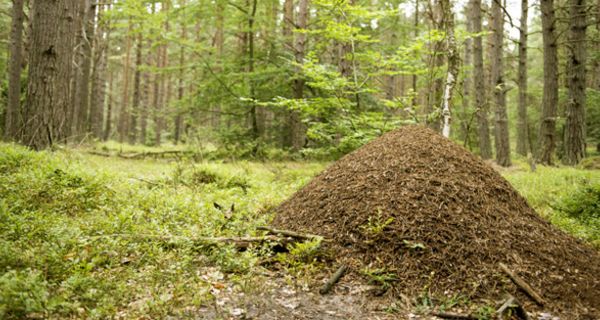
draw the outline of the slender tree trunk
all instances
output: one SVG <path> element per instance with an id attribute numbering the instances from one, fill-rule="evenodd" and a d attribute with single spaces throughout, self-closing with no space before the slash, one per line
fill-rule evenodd
<path id="1" fill-rule="evenodd" d="M 21 108 L 20 104 L 21 94 L 21 78 L 23 46 L 23 23 L 24 19 L 23 0 L 13 0 L 10 42 L 10 51 L 8 89 L 8 94 L 7 107 L 5 117 L 4 136 L 5 140 L 17 140 L 19 128 L 21 125 Z"/>
<path id="2" fill-rule="evenodd" d="M 415 0 L 414 26 L 414 38 L 417 39 L 419 35 L 419 0 Z M 412 74 L 412 88 L 413 92 L 412 103 L 413 108 L 416 107 L 417 103 L 418 96 L 417 81 L 418 79 L 416 74 Z"/>
<path id="3" fill-rule="evenodd" d="M 184 67 L 185 63 L 185 45 L 180 46 L 179 68 L 178 91 L 177 98 L 179 102 L 179 106 L 176 112 L 175 121 L 174 140 L 175 145 L 180 141 L 182 128 L 183 116 L 183 108 L 181 107 L 185 92 L 185 76 L 186 68 Z M 186 24 L 183 22 L 180 27 L 181 29 L 181 39 L 184 40 L 187 38 L 187 31 Z M 181 5 L 183 8 L 186 4 L 185 1 L 182 1 Z"/>
<path id="4" fill-rule="evenodd" d="M 120 108 L 118 126 L 119 142 L 124 143 L 128 133 L 129 111 L 129 88 L 131 61 L 130 57 L 131 53 L 132 42 L 130 33 L 132 29 L 132 24 L 130 20 L 126 36 L 125 55 L 124 65 L 123 69 L 123 77 L 122 98 Z"/>
<path id="5" fill-rule="evenodd" d="M 462 100 L 463 108 L 463 112 L 461 124 L 461 137 L 464 142 L 464 147 L 468 146 L 470 133 L 469 111 L 471 106 L 471 102 L 470 100 L 472 88 L 472 61 L 473 39 L 467 38 L 464 45 L 463 74 L 463 81 L 462 85 L 463 93 Z M 465 21 L 467 33 L 473 33 L 473 28 L 472 21 L 470 16 L 472 11 L 471 7 L 472 3 L 468 2 L 466 9 L 467 20 Z"/>
<path id="6" fill-rule="evenodd" d="M 285 49 L 295 55 L 294 40 L 294 36 L 293 31 L 295 27 L 294 10 L 294 0 L 285 0 L 283 6 L 283 15 L 282 30 L 283 42 Z M 293 143 L 293 124 L 299 116 L 294 115 L 295 110 L 286 110 L 284 113 L 286 126 L 282 126 L 283 143 L 284 147 L 292 147 Z M 294 92 L 295 82 L 292 80 L 291 84 L 292 92 Z"/>
<path id="7" fill-rule="evenodd" d="M 567 73 L 568 91 L 568 102 L 566 108 L 566 117 L 564 141 L 565 154 L 563 160 L 564 163 L 570 165 L 576 165 L 585 157 L 586 151 L 585 113 L 586 101 L 586 31 L 587 24 L 586 17 L 586 5 L 585 0 L 570 0 L 569 3 L 570 22 L 568 38 L 568 57 L 566 75 Z"/>
<path id="8" fill-rule="evenodd" d="M 444 81 L 442 77 L 437 74 L 438 70 L 444 64 L 445 50 L 446 52 L 445 44 L 447 44 L 443 41 L 436 41 L 432 44 L 433 48 L 432 66 L 430 67 L 435 71 L 431 74 L 433 75 L 431 89 L 428 96 L 428 102 L 426 106 L 425 111 L 428 116 L 426 122 L 429 127 L 436 131 L 440 132 L 441 128 L 441 108 L 443 104 L 444 88 Z M 442 8 L 444 0 L 435 0 L 432 10 L 432 23 L 434 28 L 438 30 L 443 30 L 445 25 L 443 8 Z"/>
<path id="9" fill-rule="evenodd" d="M 600 91 L 600 56 L 596 56 L 593 71 L 594 69 L 594 82 L 591 86 L 596 90 Z M 596 31 L 600 36 L 600 0 L 597 0 L 596 7 Z M 596 52 L 600 52 L 600 41 L 596 41 L 596 46 L 595 44 Z M 598 145 L 598 149 L 600 152 L 600 142 Z"/>
<path id="10" fill-rule="evenodd" d="M 254 72 L 255 55 L 254 40 L 255 36 L 254 27 L 257 8 L 257 0 L 247 0 L 249 8 L 249 11 L 247 23 L 248 24 L 247 39 L 248 68 L 249 78 L 253 77 L 252 73 Z M 251 108 L 252 134 L 254 140 L 258 140 L 264 133 L 264 119 L 262 110 L 253 101 Z M 250 78 L 249 82 L 250 92 L 250 97 L 255 100 L 256 97 L 256 84 L 254 80 Z"/>
<path id="11" fill-rule="evenodd" d="M 108 87 L 108 97 L 106 115 L 106 123 L 103 138 L 104 141 L 106 141 L 110 138 L 112 127 L 112 116 L 114 88 L 114 75 L 112 71 L 109 72 Z"/>
<path id="12" fill-rule="evenodd" d="M 140 109 L 140 129 L 139 142 L 146 145 L 148 122 L 148 110 L 151 103 L 153 99 L 155 92 L 152 92 L 151 87 L 154 79 L 149 72 L 144 72 L 143 77 L 143 91 L 144 95 L 143 102 Z M 152 41 L 148 40 L 147 48 L 149 48 L 146 54 L 146 65 L 151 66 L 153 62 L 152 60 L 152 56 L 150 53 L 150 48 L 152 48 Z"/>
<path id="13" fill-rule="evenodd" d="M 73 17 L 74 21 L 74 30 L 76 33 L 76 42 L 74 48 L 75 53 L 73 58 L 72 73 L 70 80 L 71 86 L 71 107 L 68 112 L 68 122 L 67 135 L 70 137 L 74 136 L 78 134 L 79 120 L 79 111 L 82 96 L 80 92 L 82 88 L 81 82 L 83 78 L 83 67 L 85 56 L 85 51 L 84 47 L 86 39 L 85 31 L 87 12 L 90 0 L 82 0 L 78 2 L 78 14 Z"/>
<path id="14" fill-rule="evenodd" d="M 303 147 L 305 143 L 306 130 L 302 122 L 300 112 L 292 109 L 290 117 L 290 128 L 291 134 L 292 150 L 297 151 Z M 304 61 L 307 43 L 307 38 L 305 33 L 298 33 L 295 38 L 294 44 L 295 59 L 297 64 L 301 65 Z M 298 13 L 296 24 L 299 29 L 303 30 L 307 28 L 308 20 L 309 0 L 299 0 Z M 305 83 L 304 79 L 298 77 L 294 81 L 294 99 L 304 99 L 304 87 Z M 297 74 L 300 75 L 302 71 L 297 68 Z"/>
<path id="15" fill-rule="evenodd" d="M 110 28 L 106 28 L 106 22 L 101 19 L 101 7 L 99 7 L 97 26 L 97 30 L 95 38 L 94 67 L 92 85 L 92 92 L 91 96 L 89 117 L 90 131 L 94 137 L 99 139 L 103 138 L 103 124 L 104 108 L 106 97 L 106 72 L 108 61 L 108 53 L 110 33 Z"/>
<path id="16" fill-rule="evenodd" d="M 492 0 L 492 37 L 493 41 L 491 54 L 493 58 L 491 62 L 491 87 L 493 91 L 495 106 L 495 134 L 496 162 L 500 165 L 506 167 L 511 165 L 508 124 L 508 120 L 506 108 L 506 85 L 504 79 L 504 62 L 503 53 L 504 27 L 504 14 L 500 0 Z"/>
<path id="17" fill-rule="evenodd" d="M 484 73 L 482 35 L 473 38 L 473 89 L 475 101 L 475 106 L 477 110 L 478 140 L 480 156 L 484 159 L 490 159 L 492 155 L 488 118 L 488 104 L 486 99 L 487 95 L 485 87 L 485 78 Z M 481 0 L 471 0 L 471 12 L 473 27 L 473 32 L 480 35 L 482 31 L 482 15 Z"/>
<path id="18" fill-rule="evenodd" d="M 516 152 L 521 155 L 526 156 L 530 152 L 528 123 L 527 110 L 527 96 L 528 92 L 527 81 L 527 58 L 528 18 L 528 0 L 521 0 L 521 11 L 519 47 L 518 83 L 519 96 L 517 126 L 517 141 Z"/>
<path id="19" fill-rule="evenodd" d="M 163 43 L 160 48 L 159 52 L 160 58 L 159 57 L 160 69 L 159 86 L 160 86 L 158 98 L 158 106 L 155 117 L 155 145 L 160 146 L 162 142 L 162 133 L 164 125 L 164 118 L 163 111 L 165 113 L 168 102 L 168 91 L 167 93 L 168 85 L 168 78 L 165 73 L 165 68 L 169 65 L 168 57 L 168 45 L 165 39 L 163 39 Z M 170 0 L 163 0 L 161 11 L 164 11 L 166 16 L 164 24 L 165 32 L 168 34 L 170 30 L 169 16 L 170 4 Z"/>
<path id="20" fill-rule="evenodd" d="M 540 124 L 539 133 L 539 144 L 538 161 L 543 164 L 552 164 L 554 152 L 556 144 L 555 132 L 558 97 L 558 66 L 557 43 L 556 32 L 555 28 L 556 24 L 554 5 L 554 0 L 540 0 L 540 4 L 542 15 L 542 27 L 544 71 L 544 82 Z"/>
<path id="21" fill-rule="evenodd" d="M 442 135 L 448 138 L 450 137 L 450 132 L 452 101 L 453 93 L 459 71 L 459 60 L 460 58 L 457 49 L 454 33 L 454 17 L 452 12 L 452 8 L 450 0 L 442 0 L 441 2 L 444 18 L 444 27 L 446 34 L 446 42 L 448 66 L 442 106 L 441 105 L 443 123 L 442 130 Z"/>
<path id="22" fill-rule="evenodd" d="M 216 31 L 215 36 L 215 45 L 217 53 L 217 72 L 222 72 L 223 68 L 224 49 L 225 37 L 224 33 L 225 25 L 225 6 L 220 0 L 217 4 Z M 221 105 L 218 103 L 213 106 L 212 110 L 211 119 L 211 126 L 214 128 L 219 128 L 221 121 Z"/>
<path id="23" fill-rule="evenodd" d="M 87 122 L 89 110 L 89 104 L 91 76 L 92 67 L 93 49 L 95 34 L 96 6 L 96 1 L 92 0 L 88 0 L 89 3 L 87 8 L 83 26 L 85 31 L 83 38 L 82 48 L 83 52 L 80 77 L 81 76 L 77 82 L 77 92 L 79 105 L 74 107 L 77 111 L 76 129 L 74 133 L 77 134 L 84 134 L 88 127 L 89 127 Z"/>
<path id="24" fill-rule="evenodd" d="M 68 0 L 56 0 L 54 1 L 33 1 L 32 14 L 33 19 L 31 39 L 32 41 L 29 62 L 28 85 L 22 142 L 26 145 L 35 149 L 42 149 L 65 141 L 67 137 L 67 126 L 69 125 L 67 117 L 70 106 L 70 91 L 69 87 L 75 35 L 75 18 L 78 12 L 78 2 Z"/>
<path id="25" fill-rule="evenodd" d="M 136 50 L 135 70 L 134 75 L 133 98 L 132 104 L 132 108 L 130 113 L 129 128 L 129 144 L 135 144 L 137 140 L 137 121 L 138 115 L 140 111 L 140 104 L 142 96 L 141 75 L 142 60 L 143 38 L 140 32 L 137 37 Z"/>

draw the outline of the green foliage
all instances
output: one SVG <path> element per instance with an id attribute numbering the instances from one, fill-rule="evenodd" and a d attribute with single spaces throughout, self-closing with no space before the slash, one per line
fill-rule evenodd
<path id="1" fill-rule="evenodd" d="M 378 213 L 369 217 L 367 223 L 361 226 L 363 234 L 369 238 L 374 238 L 379 236 L 385 229 L 389 225 L 395 220 L 391 217 L 384 219 L 380 210 Z"/>
<path id="2" fill-rule="evenodd" d="M 366 277 L 370 284 L 374 284 L 380 286 L 385 290 L 389 289 L 394 281 L 398 281 L 398 277 L 394 272 L 390 272 L 383 268 L 365 268 L 361 270 L 361 274 Z"/>
<path id="3" fill-rule="evenodd" d="M 560 228 L 571 234 L 589 241 L 596 245 L 600 245 L 597 222 L 580 220 L 559 209 L 558 203 L 566 199 L 571 199 L 574 195 L 573 190 L 581 190 L 588 185 L 597 185 L 596 181 L 600 181 L 600 172 L 597 170 L 582 170 L 566 167 L 552 167 L 538 166 L 536 172 L 530 172 L 528 164 L 517 161 L 516 164 L 520 166 L 520 170 L 505 173 L 504 175 L 521 194 L 527 199 L 529 204 L 541 215 Z M 593 193 L 584 192 L 580 195 L 585 197 L 588 194 L 593 197 Z"/>
<path id="4" fill-rule="evenodd" d="M 11 270 L 0 276 L 0 317 L 3 319 L 22 319 L 34 313 L 38 313 L 38 317 L 45 311 L 48 304 L 49 296 L 47 285 L 40 272 L 26 269 L 21 271 Z"/>
<path id="5" fill-rule="evenodd" d="M 240 252 L 229 246 L 200 246 L 188 241 L 161 241 L 120 235 L 154 235 L 163 237 L 230 236 L 254 235 L 257 225 L 266 225 L 271 216 L 263 213 L 282 200 L 323 167 L 319 164 L 309 164 L 298 167 L 294 164 L 208 163 L 197 165 L 156 161 L 115 159 L 94 156 L 84 157 L 73 151 L 35 152 L 12 145 L 0 144 L 0 276 L 0 308 L 3 319 L 32 317 L 105 319 L 114 317 L 117 313 L 126 318 L 162 318 L 168 315 L 183 315 L 185 306 L 206 304 L 211 301 L 210 284 L 201 280 L 209 268 L 216 268 L 222 272 L 243 276 L 254 267 L 260 253 L 259 247 Z M 202 175 L 214 177 L 215 182 L 193 184 L 193 179 L 205 179 Z M 214 203 L 224 204 L 227 210 L 216 210 Z M 235 204 L 235 209 L 229 212 L 230 204 Z M 174 183 L 177 174 L 181 183 Z"/>
<path id="6" fill-rule="evenodd" d="M 557 210 L 562 212 L 573 218 L 577 219 L 580 223 L 590 227 L 591 229 L 590 237 L 595 240 L 600 240 L 600 182 L 592 182 L 584 180 L 578 185 L 579 186 L 562 197 L 552 206 Z"/>

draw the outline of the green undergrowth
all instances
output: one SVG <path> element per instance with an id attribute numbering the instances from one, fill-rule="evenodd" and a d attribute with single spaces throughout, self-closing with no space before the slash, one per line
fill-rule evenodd
<path id="1" fill-rule="evenodd" d="M 199 237 L 238 236 L 259 236 L 256 227 L 270 222 L 272 209 L 325 167 L 325 162 L 299 162 L 201 161 L 166 159 L 134 160 L 91 155 L 83 151 L 63 149 L 53 152 L 33 152 L 15 145 L 0 144 L 0 319 L 45 318 L 53 319 L 74 318 L 83 319 L 192 317 L 199 307 L 214 304 L 212 273 L 225 273 L 224 283 L 248 287 L 258 263 L 270 250 L 262 246 L 241 252 L 229 245 L 205 245 L 192 240 Z M 542 167 L 532 174 L 524 163 L 512 170 L 503 173 L 542 215 L 568 232 L 592 242 L 598 242 L 598 227 L 595 209 L 600 171 Z M 312 274 L 322 258 L 318 243 L 308 242 L 290 247 L 290 253 L 277 255 L 276 259 L 295 275 Z M 386 221 L 373 220 L 365 231 L 375 235 L 385 227 Z M 386 283 L 394 281 L 387 274 L 370 270 L 372 281 Z"/>
<path id="2" fill-rule="evenodd" d="M 189 308 L 214 303 L 211 293 L 212 284 L 205 275 L 216 268 L 233 282 L 252 277 L 252 269 L 259 256 L 260 247 L 242 252 L 228 245 L 202 245 L 186 238 L 257 235 L 256 227 L 267 223 L 270 218 L 269 211 L 322 168 L 323 164 L 267 163 L 201 163 L 119 159 L 94 156 L 67 150 L 52 152 L 33 152 L 14 145 L 0 145 L 0 319 L 45 318 L 160 318 L 192 312 Z"/>
<path id="3" fill-rule="evenodd" d="M 517 169 L 508 170 L 502 173 L 511 183 L 527 200 L 530 205 L 542 216 L 561 229 L 575 236 L 591 243 L 596 247 L 600 247 L 600 170 L 586 170 L 561 166 L 554 167 L 544 166 L 537 166 L 535 172 L 531 172 L 528 165 L 517 161 Z"/>

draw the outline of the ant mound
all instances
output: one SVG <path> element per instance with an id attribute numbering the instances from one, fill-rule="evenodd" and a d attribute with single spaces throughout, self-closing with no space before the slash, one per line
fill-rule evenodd
<path id="1" fill-rule="evenodd" d="M 348 265 L 357 274 L 379 273 L 389 278 L 393 286 L 393 293 L 414 296 L 426 294 L 434 299 L 456 295 L 483 301 L 498 299 L 510 292 L 529 306 L 531 301 L 507 276 L 498 265 L 503 263 L 538 292 L 546 302 L 546 308 L 562 314 L 568 314 L 570 319 L 600 316 L 600 252 L 559 230 L 538 215 L 508 182 L 490 166 L 457 144 L 422 126 L 407 126 L 388 133 L 337 161 L 277 208 L 273 224 L 282 228 L 321 235 L 332 240 L 328 244 L 339 263 Z"/>

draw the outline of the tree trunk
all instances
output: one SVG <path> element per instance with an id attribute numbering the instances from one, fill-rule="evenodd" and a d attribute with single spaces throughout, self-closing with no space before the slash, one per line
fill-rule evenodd
<path id="1" fill-rule="evenodd" d="M 489 127 L 488 118 L 488 104 L 486 100 L 485 78 L 484 73 L 483 54 L 482 35 L 473 38 L 473 89 L 475 101 L 475 106 L 477 110 L 478 140 L 480 156 L 484 159 L 490 159 L 492 156 Z M 481 0 L 471 0 L 471 8 L 470 13 L 472 17 L 473 28 L 473 32 L 477 34 L 481 34 L 482 30 L 482 15 Z"/>
<path id="2" fill-rule="evenodd" d="M 463 140 L 465 148 L 469 144 L 470 132 L 470 115 L 469 117 L 471 102 L 470 100 L 472 88 L 472 59 L 473 41 L 471 38 L 467 38 L 464 45 L 463 76 L 463 82 L 462 84 L 463 94 L 462 98 L 463 112 L 461 124 L 461 139 Z M 471 7 L 472 3 L 470 1 L 467 5 L 466 10 L 467 18 L 465 22 L 467 33 L 473 33 L 473 28 L 472 21 L 470 16 L 472 11 Z"/>
<path id="3" fill-rule="evenodd" d="M 141 78 L 142 56 L 143 40 L 142 33 L 139 33 L 137 37 L 136 50 L 135 70 L 134 74 L 134 78 L 133 97 L 132 106 L 130 114 L 129 126 L 129 144 L 135 144 L 137 140 L 137 121 L 138 115 L 140 111 L 140 104 L 142 96 Z"/>
<path id="4" fill-rule="evenodd" d="M 414 27 L 414 38 L 417 39 L 419 35 L 419 0 L 415 0 Z M 413 96 L 411 101 L 412 103 L 412 108 L 416 107 L 417 103 L 418 96 L 417 83 L 417 75 L 413 73 L 412 78 L 412 84 Z"/>
<path id="5" fill-rule="evenodd" d="M 77 111 L 76 118 L 76 127 L 75 134 L 84 134 L 88 127 L 89 127 L 87 122 L 89 110 L 89 102 L 92 64 L 93 46 L 95 35 L 96 5 L 96 1 L 90 0 L 85 14 L 84 23 L 85 33 L 83 37 L 82 50 L 83 52 L 80 76 L 77 82 L 77 92 L 79 105 L 74 106 Z"/>
<path id="6" fill-rule="evenodd" d="M 65 141 L 67 137 L 67 126 L 69 125 L 67 117 L 70 106 L 70 91 L 69 87 L 75 35 L 75 18 L 78 13 L 78 1 L 56 0 L 54 1 L 34 1 L 32 7 L 33 22 L 32 23 L 31 46 L 29 62 L 28 85 L 22 142 L 26 145 L 35 149 L 42 149 Z"/>
<path id="7" fill-rule="evenodd" d="M 185 73 L 186 69 L 184 68 L 185 60 L 185 46 L 181 44 L 180 48 L 179 67 L 178 92 L 177 97 L 179 104 L 178 108 L 176 111 L 175 122 L 174 139 L 174 143 L 177 144 L 180 140 L 183 118 L 182 102 L 184 97 L 185 89 Z M 184 42 L 187 37 L 187 30 L 185 22 L 182 22 L 181 26 L 181 38 Z M 186 3 L 182 1 L 180 6 L 185 7 Z"/>
<path id="8" fill-rule="evenodd" d="M 103 136 L 103 124 L 104 108 L 106 96 L 106 72 L 108 61 L 108 51 L 109 45 L 110 29 L 106 27 L 106 22 L 101 19 L 101 7 L 99 7 L 96 36 L 95 37 L 94 67 L 93 71 L 92 90 L 89 117 L 90 131 L 95 138 L 101 139 Z"/>
<path id="9" fill-rule="evenodd" d="M 140 129 L 139 142 L 146 145 L 148 122 L 148 109 L 153 98 L 156 93 L 151 91 L 151 86 L 155 80 L 155 78 L 151 76 L 150 72 L 146 71 L 148 72 L 144 72 L 143 83 L 144 102 L 141 106 L 140 111 Z M 153 63 L 151 54 L 149 49 L 146 55 L 146 65 L 151 66 Z M 147 48 L 152 48 L 152 41 L 148 40 Z"/>
<path id="10" fill-rule="evenodd" d="M 540 4 L 542 15 L 542 26 L 544 73 L 544 82 L 540 124 L 539 133 L 539 147 L 538 160 L 540 163 L 549 165 L 553 163 L 553 156 L 556 144 L 555 134 L 556 118 L 558 99 L 558 68 L 557 41 L 555 29 L 555 19 L 554 0 L 541 0 Z"/>
<path id="11" fill-rule="evenodd" d="M 294 10 L 294 0 L 285 0 L 283 6 L 283 13 L 282 32 L 284 48 L 295 55 L 294 40 L 294 36 L 293 31 L 295 27 Z M 292 147 L 293 143 L 293 124 L 299 117 L 296 115 L 294 110 L 285 110 L 284 116 L 286 117 L 285 124 L 282 128 L 281 133 L 283 137 L 283 147 Z M 295 82 L 292 80 L 291 84 L 292 92 L 294 92 Z"/>
<path id="12" fill-rule="evenodd" d="M 440 132 L 441 128 L 441 117 L 442 110 L 440 109 L 443 105 L 444 89 L 444 81 L 442 77 L 437 74 L 437 70 L 444 64 L 445 48 L 446 43 L 442 40 L 440 41 L 435 41 L 432 45 L 433 54 L 431 67 L 433 71 L 432 70 L 431 86 L 429 92 L 427 104 L 425 108 L 425 112 L 427 116 L 426 121 L 427 125 L 434 130 Z M 445 25 L 444 16 L 444 12 L 442 7 L 445 0 L 435 0 L 432 9 L 432 20 L 433 28 L 439 30 L 443 30 Z"/>
<path id="13" fill-rule="evenodd" d="M 568 91 L 568 102 L 566 108 L 566 118 L 564 140 L 564 144 L 565 152 L 563 162 L 569 165 L 576 165 L 585 157 L 586 149 L 585 115 L 586 97 L 586 31 L 587 24 L 586 19 L 586 5 L 585 0 L 570 0 L 569 5 L 570 21 L 568 39 L 568 57 L 566 75 L 567 73 Z"/>
<path id="14" fill-rule="evenodd" d="M 593 70 L 595 82 L 592 85 L 594 89 L 600 91 L 600 56 L 596 56 Z M 596 31 L 600 36 L 600 0 L 597 0 L 596 9 Z M 595 49 L 596 47 L 596 52 L 600 52 L 600 41 L 596 41 L 596 42 Z M 600 149 L 600 142 L 598 145 L 599 151 Z"/>
<path id="15" fill-rule="evenodd" d="M 106 115 L 106 123 L 103 138 L 104 141 L 106 141 L 110 138 L 112 127 L 112 114 L 113 104 L 114 98 L 113 100 L 114 88 L 114 76 L 112 71 L 111 70 L 109 74 L 108 87 L 108 97 Z"/>
<path id="16" fill-rule="evenodd" d="M 165 74 L 165 69 L 168 65 L 168 46 L 166 39 L 162 39 L 163 43 L 159 49 L 159 54 L 160 58 L 158 60 L 160 71 L 159 81 L 158 102 L 155 117 L 155 145 L 160 146 L 162 142 L 162 133 L 164 125 L 164 117 L 163 112 L 165 112 L 168 99 L 167 84 L 168 79 Z M 164 24 L 165 32 L 167 35 L 170 29 L 169 18 L 168 16 L 170 8 L 170 0 L 164 0 L 162 3 L 161 11 L 164 11 L 166 16 Z"/>
<path id="17" fill-rule="evenodd" d="M 8 89 L 8 94 L 7 107 L 5 117 L 4 136 L 5 140 L 17 140 L 19 129 L 21 125 L 21 108 L 20 104 L 21 92 L 21 79 L 23 44 L 23 23 L 24 19 L 23 0 L 13 0 L 10 42 L 10 51 Z"/>
<path id="18" fill-rule="evenodd" d="M 452 12 L 452 8 L 450 0 L 442 0 L 441 2 L 444 18 L 444 29 L 446 33 L 446 42 L 448 66 L 442 106 L 441 105 L 443 125 L 442 128 L 442 133 L 444 137 L 449 138 L 450 134 L 451 115 L 453 91 L 456 84 L 456 80 L 458 76 L 459 68 L 459 58 L 454 33 L 454 17 Z"/>
<path id="19" fill-rule="evenodd" d="M 86 39 L 85 32 L 85 28 L 87 20 L 87 10 L 89 6 L 89 0 L 82 0 L 78 2 L 78 12 L 73 19 L 74 19 L 74 32 L 76 32 L 76 38 L 74 48 L 74 56 L 70 80 L 71 86 L 71 105 L 68 114 L 68 123 L 67 134 L 69 137 L 77 135 L 79 115 L 79 108 L 81 104 L 81 96 L 80 91 L 82 87 L 81 82 L 83 78 L 83 67 L 85 52 L 84 47 Z"/>
<path id="20" fill-rule="evenodd" d="M 508 124 L 508 120 L 506 108 L 506 85 L 504 79 L 503 43 L 504 35 L 504 17 L 503 10 L 500 3 L 501 0 L 493 0 L 491 9 L 492 17 L 492 38 L 493 40 L 491 50 L 492 61 L 491 62 L 491 87 L 493 91 L 495 107 L 495 136 L 496 162 L 500 165 L 506 167 L 511 166 Z"/>
<path id="21" fill-rule="evenodd" d="M 252 79 L 254 70 L 255 56 L 254 58 L 255 52 L 254 44 L 255 34 L 254 27 L 257 8 L 257 0 L 247 0 L 249 11 L 247 23 L 248 30 L 247 33 L 247 46 L 248 64 L 247 69 L 249 80 L 250 98 L 254 100 L 256 97 L 256 82 Z M 254 140 L 258 140 L 264 133 L 264 120 L 262 108 L 256 105 L 257 104 L 253 101 L 250 110 L 252 126 L 252 135 Z"/>
<path id="22" fill-rule="evenodd" d="M 128 133 L 129 111 L 129 97 L 130 65 L 131 61 L 130 60 L 132 43 L 130 34 L 132 29 L 132 24 L 130 20 L 128 28 L 126 35 L 125 56 L 123 71 L 123 77 L 122 98 L 120 108 L 118 125 L 119 141 L 121 143 L 125 142 Z"/>
<path id="23" fill-rule="evenodd" d="M 296 110 L 292 110 L 290 116 L 290 128 L 292 147 L 292 151 L 299 151 L 304 146 L 306 138 L 306 130 L 302 121 L 300 111 Z M 306 34 L 302 33 L 298 33 L 295 38 L 294 45 L 295 60 L 298 65 L 303 64 L 306 52 L 307 40 Z M 307 28 L 308 20 L 309 0 L 299 0 L 298 9 L 298 14 L 296 22 L 296 25 L 298 29 L 302 30 Z M 303 78 L 297 77 L 294 81 L 294 99 L 304 99 L 304 88 L 305 82 Z M 301 75 L 301 70 L 297 67 L 296 74 Z"/>
<path id="24" fill-rule="evenodd" d="M 528 0 L 521 0 L 520 38 L 518 46 L 519 50 L 518 81 L 519 98 L 518 107 L 517 130 L 517 141 L 516 152 L 525 157 L 530 152 L 528 123 L 527 110 L 527 96 L 528 92 L 527 81 L 527 55 L 528 9 Z"/>

